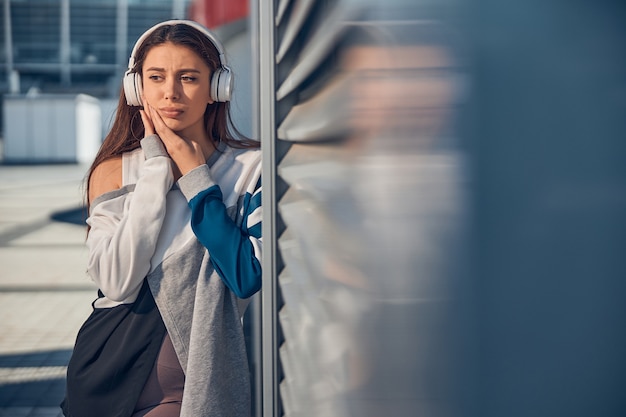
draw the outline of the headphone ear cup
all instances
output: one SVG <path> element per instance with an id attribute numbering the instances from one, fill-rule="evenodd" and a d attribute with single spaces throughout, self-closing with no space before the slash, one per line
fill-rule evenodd
<path id="1" fill-rule="evenodd" d="M 231 72 L 229 68 L 224 66 L 215 71 L 212 77 L 211 84 L 211 96 L 214 101 L 221 102 L 226 102 L 231 100 L 232 83 L 232 79 Z"/>
<path id="2" fill-rule="evenodd" d="M 142 97 L 142 87 L 141 76 L 137 73 L 127 71 L 125 75 L 123 80 L 124 92 L 128 106 L 142 106 L 141 95 Z"/>

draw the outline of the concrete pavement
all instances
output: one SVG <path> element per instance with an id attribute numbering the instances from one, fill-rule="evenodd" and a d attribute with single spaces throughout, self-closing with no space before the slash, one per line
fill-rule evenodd
<path id="1" fill-rule="evenodd" d="M 82 198 L 82 179 L 88 167 L 74 164 L 13 166 L 0 164 L 0 417 L 56 417 L 61 415 L 58 405 L 63 398 L 65 385 L 65 370 L 78 329 L 91 311 L 91 303 L 96 295 L 95 287 L 85 274 L 86 258 L 84 217 L 80 210 Z"/>

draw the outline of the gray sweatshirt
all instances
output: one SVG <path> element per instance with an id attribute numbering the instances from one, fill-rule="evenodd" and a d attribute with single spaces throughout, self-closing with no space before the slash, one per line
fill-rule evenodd
<path id="1" fill-rule="evenodd" d="M 94 308 L 111 308 L 121 304 L 134 302 L 146 277 L 185 374 L 185 385 L 180 417 L 229 416 L 250 416 L 250 380 L 241 321 L 248 297 L 255 293 L 261 286 L 261 151 L 234 149 L 221 145 L 212 155 L 207 163 L 191 171 L 174 184 L 170 159 L 158 137 L 153 135 L 143 139 L 139 148 L 122 156 L 122 188 L 102 195 L 92 202 L 87 222 L 90 226 L 87 242 L 89 252 L 88 273 L 105 296 L 94 303 Z"/>

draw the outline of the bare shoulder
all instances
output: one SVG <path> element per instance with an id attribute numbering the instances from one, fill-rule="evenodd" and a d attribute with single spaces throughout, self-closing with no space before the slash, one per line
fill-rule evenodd
<path id="1" fill-rule="evenodd" d="M 89 201 L 92 202 L 96 198 L 105 193 L 111 191 L 121 188 L 122 182 L 122 160 L 121 156 L 117 156 L 104 161 L 94 168 L 89 181 Z"/>

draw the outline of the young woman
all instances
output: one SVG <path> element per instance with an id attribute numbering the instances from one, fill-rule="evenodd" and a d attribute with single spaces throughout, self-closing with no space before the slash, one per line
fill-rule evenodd
<path id="1" fill-rule="evenodd" d="M 88 273 L 98 286 L 100 295 L 93 303 L 94 310 L 80 330 L 68 369 L 66 397 L 61 406 L 67 417 L 250 416 L 250 383 L 241 320 L 247 299 L 261 287 L 261 157 L 257 142 L 236 137 L 228 114 L 231 74 L 224 60 L 222 47 L 210 32 L 194 22 L 177 20 L 160 23 L 142 35 L 133 49 L 114 123 L 88 173 Z"/>

